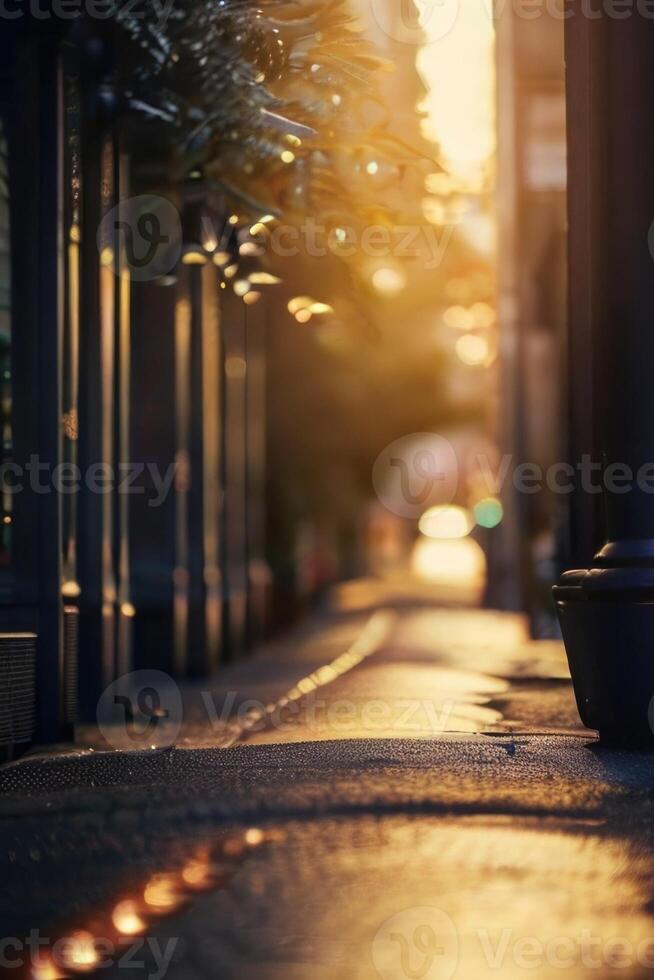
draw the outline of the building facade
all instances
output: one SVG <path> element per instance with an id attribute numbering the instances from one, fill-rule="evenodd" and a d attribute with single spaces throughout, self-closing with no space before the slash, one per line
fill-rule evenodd
<path id="1" fill-rule="evenodd" d="M 0 544 L 0 752 L 7 756 L 34 740 L 47 743 L 69 737 L 75 720 L 93 720 L 99 695 L 115 678 L 142 667 L 157 667 L 177 676 L 208 674 L 223 660 L 241 654 L 264 629 L 267 584 L 263 543 L 265 305 L 248 306 L 226 286 L 220 263 L 238 250 L 237 229 L 230 227 L 225 201 L 199 172 L 184 173 L 175 188 L 154 196 L 148 207 L 138 204 L 158 165 L 156 151 L 123 123 L 120 93 L 111 84 L 119 52 L 109 33 L 59 19 L 20 17 L 3 29 L 1 99 L 0 301 L 2 468 Z M 142 276 L 144 251 L 155 234 L 170 245 L 174 259 Z"/>

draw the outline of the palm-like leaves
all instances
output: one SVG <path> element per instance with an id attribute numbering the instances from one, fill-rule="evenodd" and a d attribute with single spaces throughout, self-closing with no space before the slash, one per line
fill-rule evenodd
<path id="1" fill-rule="evenodd" d="M 314 215 L 326 204 L 333 211 L 335 202 L 347 214 L 369 205 L 343 176 L 344 167 L 354 166 L 362 145 L 377 147 L 382 158 L 407 157 L 407 148 L 392 142 L 384 123 L 366 124 L 359 102 L 365 99 L 377 100 L 374 74 L 389 67 L 353 28 L 344 0 L 282 2 L 259 0 L 257 7 L 249 0 L 177 0 L 165 22 L 158 17 L 159 5 L 148 0 L 145 17 L 117 9 L 116 20 L 122 41 L 121 74 L 130 107 L 138 117 L 147 119 L 147 139 L 159 138 L 171 155 L 169 170 L 179 176 L 201 164 L 209 177 L 243 200 L 258 201 L 270 211 L 297 212 L 309 208 Z M 288 149 L 290 139 L 295 160 L 290 166 Z"/>

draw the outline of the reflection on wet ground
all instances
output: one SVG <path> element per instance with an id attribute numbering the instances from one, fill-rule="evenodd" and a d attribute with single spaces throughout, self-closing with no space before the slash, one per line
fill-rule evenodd
<path id="1" fill-rule="evenodd" d="M 65 756 L 46 755 L 0 770 L 0 934 L 24 942 L 32 930 L 49 939 L 36 971 L 23 947 L 4 950 L 23 957 L 22 977 L 49 978 L 84 975 L 257 980 L 381 980 L 587 976 L 643 977 L 654 969 L 653 860 L 654 754 L 603 749 L 578 723 L 560 644 L 531 644 L 521 618 L 484 612 L 436 609 L 416 602 L 379 614 L 326 616 L 288 642 L 228 671 L 228 679 L 210 689 L 214 704 L 232 690 L 235 708 L 216 728 L 201 717 L 196 688 L 176 748 L 134 752 L 81 750 Z M 54 941 L 69 938 L 58 961 L 53 958 Z"/>
<path id="2" fill-rule="evenodd" d="M 164 919 L 176 916 L 201 894 L 227 888 L 240 866 L 254 851 L 265 843 L 281 839 L 282 832 L 248 828 L 218 835 L 206 840 L 179 840 L 163 842 L 165 855 L 159 869 L 140 875 L 119 859 L 115 863 L 116 882 L 106 868 L 108 893 L 102 902 L 94 902 L 80 881 L 78 891 L 66 897 L 74 899 L 75 911 L 63 916 L 60 911 L 46 912 L 42 920 L 32 920 L 29 931 L 13 930 L 30 952 L 22 964 L 17 963 L 20 952 L 17 944 L 6 954 L 7 963 L 16 962 L 11 975 L 28 980 L 57 980 L 107 969 L 118 960 L 127 960 L 132 952 L 138 950 L 149 954 L 153 967 L 162 950 L 172 952 L 176 943 L 168 942 L 165 947 L 147 943 L 147 937 Z M 40 946 L 28 947 L 29 932 L 36 932 L 40 939 L 48 939 Z M 77 850 L 76 859 L 88 859 L 84 841 Z M 56 856 L 45 847 L 42 858 L 51 862 Z"/>
<path id="3" fill-rule="evenodd" d="M 579 723 L 562 644 L 550 641 L 530 642 L 524 617 L 489 611 L 438 608 L 414 597 L 411 604 L 379 609 L 378 598 L 387 592 L 388 584 L 364 581 L 347 586 L 368 603 L 355 614 L 338 613 L 346 586 L 337 593 L 333 608 L 282 641 L 271 644 L 255 657 L 223 669 L 218 682 L 184 685 L 184 722 L 174 741 L 181 747 L 229 746 L 247 741 L 268 743 L 322 739 L 434 737 L 445 732 L 495 732 L 529 730 L 547 733 L 590 735 Z M 107 742 L 95 731 L 86 729 L 78 734 L 78 748 L 107 748 Z M 119 727 L 109 747 L 134 748 L 130 733 Z M 160 726 L 151 743 L 168 745 L 165 726 Z"/>
<path id="4" fill-rule="evenodd" d="M 205 825 L 185 840 L 168 840 L 157 827 L 153 838 L 162 849 L 157 870 L 142 870 L 140 880 L 128 863 L 133 844 L 126 840 L 123 853 L 115 856 L 102 901 L 94 904 L 91 881 L 77 880 L 76 911 L 66 916 L 66 929 L 52 910 L 31 924 L 52 941 L 29 971 L 12 975 L 45 978 L 81 976 L 104 966 L 101 976 L 155 976 L 163 968 L 167 977 L 300 978 L 371 980 L 377 977 L 481 977 L 644 976 L 654 967 L 654 924 L 649 911 L 654 875 L 650 834 L 632 837 L 624 826 L 599 819 L 539 819 L 504 815 L 435 817 L 400 814 L 382 816 L 373 812 L 353 818 L 290 819 L 255 829 L 223 831 L 207 838 Z M 83 833 L 75 848 L 77 861 L 88 861 L 90 839 Z M 117 964 L 129 954 L 143 964 L 141 968 Z M 58 886 L 42 882 L 52 897 Z M 52 952 L 54 938 L 67 940 Z"/>
<path id="5" fill-rule="evenodd" d="M 445 733 L 490 733 L 518 731 L 529 725 L 540 732 L 589 735 L 579 722 L 570 684 L 566 658 L 560 642 L 530 642 L 523 617 L 479 610 L 441 609 L 436 617 L 433 608 L 422 608 L 415 601 L 392 625 L 385 618 L 387 633 L 376 631 L 377 644 L 352 674 L 324 676 L 329 667 L 321 668 L 301 680 L 264 711 L 251 712 L 235 740 L 262 743 L 348 738 L 412 738 L 433 737 Z M 371 583 L 352 583 L 359 597 L 376 595 Z M 375 613 L 370 623 L 389 614 L 383 611 Z M 299 688 L 306 695 L 297 705 Z M 317 676 L 324 678 L 318 685 L 312 682 Z"/>

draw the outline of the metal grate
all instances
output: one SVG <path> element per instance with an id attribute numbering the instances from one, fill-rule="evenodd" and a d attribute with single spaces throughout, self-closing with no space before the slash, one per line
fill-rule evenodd
<path id="1" fill-rule="evenodd" d="M 64 606 L 64 707 L 65 723 L 74 724 L 78 719 L 78 670 L 79 658 L 78 654 L 79 646 L 79 610 L 72 606 Z"/>
<path id="2" fill-rule="evenodd" d="M 13 745 L 28 742 L 33 738 L 35 713 L 35 664 L 36 634 L 30 633 L 0 633 L 0 745 Z"/>

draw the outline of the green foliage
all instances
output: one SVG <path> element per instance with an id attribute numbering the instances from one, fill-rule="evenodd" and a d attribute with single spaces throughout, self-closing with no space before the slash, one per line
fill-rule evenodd
<path id="1" fill-rule="evenodd" d="M 332 156 L 349 145 L 362 145 L 360 128 L 352 129 L 352 104 L 363 99 L 378 100 L 373 75 L 389 66 L 375 54 L 374 48 L 355 31 L 343 1 L 279 3 L 263 0 L 256 7 L 248 0 L 176 0 L 167 18 L 162 21 L 158 4 L 149 0 L 144 17 L 142 4 L 134 14 L 125 7 L 116 11 L 116 21 L 121 39 L 121 87 L 126 93 L 130 109 L 143 121 L 150 136 L 168 148 L 170 171 L 181 178 L 193 167 L 202 166 L 208 176 L 236 196 L 251 201 L 253 214 L 258 203 L 272 212 L 304 211 L 329 198 L 348 201 L 347 184 L 329 164 Z M 367 142 L 384 144 L 383 150 L 408 155 L 373 118 L 374 131 L 367 133 Z M 296 159 L 290 167 L 281 156 L 291 148 Z"/>

